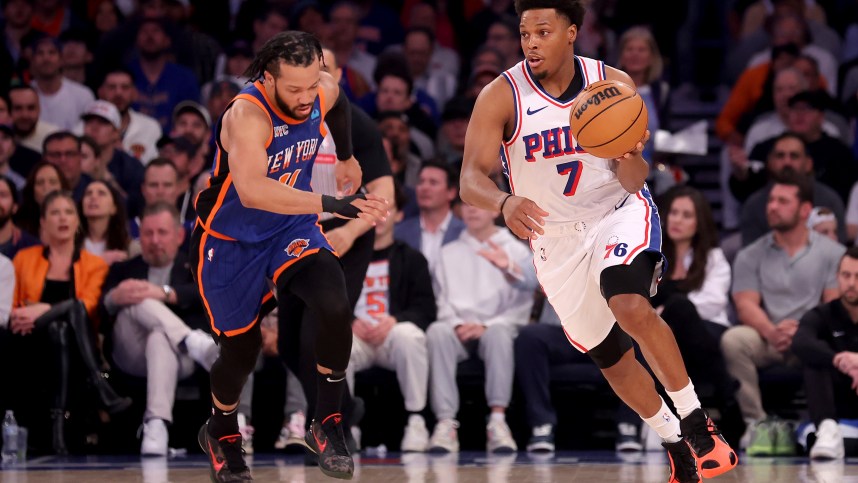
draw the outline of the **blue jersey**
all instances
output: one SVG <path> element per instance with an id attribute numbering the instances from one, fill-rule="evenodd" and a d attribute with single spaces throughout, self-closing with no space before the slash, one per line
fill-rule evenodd
<path id="1" fill-rule="evenodd" d="M 222 115 L 216 127 L 216 152 L 208 187 L 199 194 L 196 203 L 198 221 L 207 232 L 218 238 L 248 242 L 259 242 L 293 229 L 317 223 L 319 215 L 284 215 L 243 206 L 232 182 L 229 165 L 230 159 L 220 140 Z M 320 89 L 308 119 L 300 121 L 287 117 L 268 96 L 260 80 L 243 89 L 233 100 L 244 99 L 254 103 L 266 112 L 271 122 L 271 131 L 266 145 L 267 159 L 267 176 L 296 189 L 312 192 L 310 184 L 313 167 L 317 152 L 326 133 L 324 125 L 324 97 Z M 234 138 L 242 133 L 238 131 L 230 134 Z M 243 160 L 240 162 L 257 162 L 257 160 Z"/>

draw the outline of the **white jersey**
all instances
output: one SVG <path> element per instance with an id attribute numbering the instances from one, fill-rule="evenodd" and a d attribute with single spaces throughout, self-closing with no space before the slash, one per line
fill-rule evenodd
<path id="1" fill-rule="evenodd" d="M 515 121 L 512 137 L 504 141 L 501 152 L 505 172 L 508 176 L 513 193 L 530 199 L 547 212 L 546 229 L 574 222 L 595 220 L 604 217 L 629 195 L 620 184 L 616 175 L 616 161 L 590 155 L 579 146 L 570 132 L 569 119 L 570 109 L 574 99 L 562 102 L 548 94 L 531 74 L 528 65 L 523 61 L 502 73 L 512 88 L 515 106 Z M 583 86 L 606 79 L 604 62 L 576 56 L 577 70 L 583 78 Z"/>

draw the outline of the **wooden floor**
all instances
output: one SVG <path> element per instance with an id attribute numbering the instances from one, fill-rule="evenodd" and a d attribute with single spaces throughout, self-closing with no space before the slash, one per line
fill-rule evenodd
<path id="1" fill-rule="evenodd" d="M 485 453 L 463 453 L 459 455 L 440 456 L 416 454 L 387 456 L 383 458 L 358 458 L 355 481 L 379 483 L 475 483 L 622 482 L 663 483 L 667 481 L 666 459 L 660 454 L 645 454 L 620 458 L 614 453 L 560 453 L 541 461 L 524 454 L 488 458 Z M 143 459 L 131 457 L 110 457 L 57 459 L 52 457 L 38 458 L 27 463 L 26 467 L 4 468 L 0 472 L 0 483 L 100 483 L 104 482 L 175 483 L 209 483 L 207 464 L 203 456 L 169 459 Z M 797 483 L 811 482 L 828 483 L 858 483 L 858 459 L 829 463 L 810 463 L 804 458 L 746 459 L 734 471 L 710 481 L 724 482 Z M 325 476 L 316 467 L 305 467 L 301 456 L 256 455 L 251 463 L 256 482 L 329 483 L 336 481 Z"/>

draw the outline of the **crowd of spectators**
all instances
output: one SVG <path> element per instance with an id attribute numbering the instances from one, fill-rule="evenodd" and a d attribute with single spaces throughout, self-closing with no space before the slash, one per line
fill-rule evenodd
<path id="1" fill-rule="evenodd" d="M 209 369 L 217 353 L 187 261 L 188 237 L 196 220 L 194 200 L 209 178 L 219 117 L 247 81 L 244 72 L 261 46 L 280 31 L 297 28 L 315 34 L 325 47 L 326 67 L 352 102 L 359 127 L 379 134 L 395 186 L 390 219 L 374 228 L 323 224 L 341 256 L 356 249 L 369 231 L 369 267 L 353 282 L 354 340 L 348 378 L 352 390 L 356 373 L 376 365 L 396 372 L 407 416 L 400 448 L 410 451 L 459 451 L 457 363 L 474 357 L 484 361 L 487 451 L 516 451 L 519 447 L 504 417 L 518 383 L 526 410 L 528 451 L 554 451 L 558 419 L 551 401 L 551 367 L 589 362 L 565 340 L 560 323 L 538 288 L 529 249 L 498 222 L 499 214 L 460 204 L 457 186 L 470 114 L 480 90 L 522 59 L 513 0 L 342 0 L 0 0 L 0 354 L 7 376 L 0 409 L 13 409 L 21 425 L 28 426 L 34 454 L 99 451 L 93 436 L 133 402 L 112 388 L 108 373 L 146 377 L 145 411 L 140 422 L 141 454 L 167 455 L 177 384 L 197 371 Z M 807 448 L 813 458 L 843 458 L 845 425 L 858 414 L 858 234 L 858 2 L 843 0 L 671 0 L 658 7 L 634 0 L 593 0 L 576 42 L 576 54 L 597 57 L 629 73 L 648 108 L 650 130 L 671 129 L 676 101 L 718 106 L 713 123 L 723 209 L 715 220 L 707 197 L 693 186 L 651 178 L 659 198 L 667 271 L 652 305 L 673 330 L 695 385 L 709 387 L 727 436 L 752 455 L 792 454 L 796 448 L 794 427 L 767 410 L 757 371 L 776 365 L 789 367 L 805 381 L 807 419 L 816 427 L 816 441 Z M 296 376 L 290 373 L 278 449 L 302 438 L 309 406 Z M 656 447 L 651 434 L 642 434 L 641 421 L 617 400 L 616 449 L 636 452 Z M 262 321 L 266 355 L 286 358 L 275 315 Z M 251 380 L 243 395 L 240 420 L 248 451 L 252 450 Z M 330 190 L 330 160 L 320 154 L 314 187 Z M 381 193 L 385 170 L 364 168 L 368 191 Z M 657 173 L 666 159 L 651 140 L 644 151 Z M 499 161 L 495 180 L 509 190 Z M 351 434 L 359 446 L 360 430 L 356 420 Z"/>

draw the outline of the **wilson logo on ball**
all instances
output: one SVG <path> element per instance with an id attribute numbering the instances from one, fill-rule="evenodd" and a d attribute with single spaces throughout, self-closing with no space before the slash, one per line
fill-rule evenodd
<path id="1" fill-rule="evenodd" d="M 602 101 L 621 95 L 622 93 L 618 87 L 609 87 L 607 88 L 596 92 L 589 97 L 586 102 L 581 104 L 574 114 L 575 118 L 579 119 L 590 105 L 600 105 Z"/>

